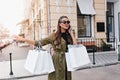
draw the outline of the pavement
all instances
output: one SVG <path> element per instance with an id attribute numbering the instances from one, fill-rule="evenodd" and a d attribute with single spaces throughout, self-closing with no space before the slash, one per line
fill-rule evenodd
<path id="1" fill-rule="evenodd" d="M 117 65 L 106 66 L 102 67 L 90 68 L 92 69 L 88 68 L 90 69 L 84 69 L 77 71 L 72 72 L 72 80 L 120 80 L 120 70 L 119 72 L 120 68 L 120 64 L 115 64 Z M 19 80 L 48 80 L 47 77 L 48 76 L 35 76 L 33 77 L 25 78 Z"/>
<path id="2" fill-rule="evenodd" d="M 83 66 L 79 69 L 77 70 L 79 71 L 74 71 L 72 72 L 72 76 L 73 80 L 119 80 L 120 78 L 120 74 L 119 69 L 120 71 L 120 65 L 118 59 L 117 60 L 118 56 L 117 53 L 115 51 L 111 51 L 109 52 L 103 52 L 95 53 L 95 57 L 93 59 L 93 53 L 89 53 L 89 55 L 91 62 L 90 64 Z M 10 75 L 10 63 L 7 55 L 7 58 L 4 57 L 4 61 L 3 59 L 1 59 L 0 66 L 0 80 L 19 80 L 17 79 L 24 80 L 47 80 L 47 75 L 34 75 L 30 73 L 26 70 L 25 69 L 24 67 L 25 61 L 27 54 L 28 50 L 31 48 L 29 48 L 23 53 L 27 53 L 24 56 L 19 56 L 18 59 L 15 57 L 13 57 L 12 65 L 12 69 L 13 75 Z M 20 50 L 18 48 L 17 52 L 19 51 L 22 55 L 21 51 L 25 50 L 23 49 L 25 48 L 19 48 L 23 50 Z M 9 50 L 11 50 L 10 48 L 12 47 L 9 47 Z M 14 53 L 15 53 L 15 51 L 11 52 Z M 19 54 L 17 53 L 17 54 L 13 54 L 15 55 Z M 6 52 L 7 54 L 9 53 L 7 52 Z M 92 60 L 95 59 L 95 61 Z M 7 50 L 8 52 L 8 49 Z M 93 64 L 94 63 L 96 64 Z M 115 78 L 112 78 L 113 77 Z"/>

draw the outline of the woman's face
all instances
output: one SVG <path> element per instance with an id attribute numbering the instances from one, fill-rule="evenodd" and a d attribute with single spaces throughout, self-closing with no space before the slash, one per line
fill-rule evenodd
<path id="1" fill-rule="evenodd" d="M 70 22 L 68 18 L 62 18 L 62 20 L 60 22 L 61 31 L 66 31 L 69 27 L 70 26 Z"/>

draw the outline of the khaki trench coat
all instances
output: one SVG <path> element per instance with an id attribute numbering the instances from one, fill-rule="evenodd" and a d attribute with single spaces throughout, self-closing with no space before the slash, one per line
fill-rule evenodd
<path id="1" fill-rule="evenodd" d="M 66 63 L 65 58 L 66 44 L 65 40 L 62 38 L 61 39 L 61 44 L 56 46 L 55 45 L 55 41 L 54 43 L 55 37 L 55 33 L 53 33 L 47 37 L 41 40 L 37 41 L 36 42 L 35 46 L 36 44 L 37 46 L 39 41 L 40 41 L 41 45 L 43 46 L 49 44 L 51 44 L 53 48 L 54 52 L 52 56 L 53 61 L 55 69 L 55 72 L 50 73 L 48 76 L 48 80 L 67 80 L 71 80 L 71 72 L 66 71 Z M 65 78 L 67 77 L 67 79 Z M 66 75 L 67 73 L 67 76 Z"/>

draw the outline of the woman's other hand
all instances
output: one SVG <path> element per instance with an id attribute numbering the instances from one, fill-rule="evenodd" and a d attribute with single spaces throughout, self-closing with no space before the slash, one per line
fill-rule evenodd
<path id="1" fill-rule="evenodd" d="M 35 40 L 30 40 L 17 35 L 13 35 L 13 37 L 14 41 L 21 42 L 19 41 L 26 42 L 29 44 L 35 45 Z"/>
<path id="2" fill-rule="evenodd" d="M 13 40 L 14 40 L 19 42 L 20 41 L 25 41 L 25 38 L 22 37 L 17 35 L 13 35 Z"/>

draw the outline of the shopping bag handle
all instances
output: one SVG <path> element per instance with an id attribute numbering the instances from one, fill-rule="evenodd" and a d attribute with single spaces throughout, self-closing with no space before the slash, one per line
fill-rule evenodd
<path id="1" fill-rule="evenodd" d="M 38 44 L 35 49 L 36 50 L 42 51 L 40 50 L 45 51 L 47 50 L 43 49 L 40 41 L 38 41 Z"/>
<path id="2" fill-rule="evenodd" d="M 72 44 L 68 45 L 68 48 L 80 47 L 84 46 L 83 45 L 83 44 L 71 45 Z"/>
<path id="3" fill-rule="evenodd" d="M 37 46 L 40 50 L 42 47 L 42 46 L 40 41 L 38 41 L 38 44 Z"/>
<path id="4" fill-rule="evenodd" d="M 36 45 L 35 50 L 42 51 L 48 51 L 46 52 L 51 53 L 50 49 L 48 50 L 42 48 L 42 45 L 40 41 L 38 41 L 37 43 L 37 47 Z"/>

